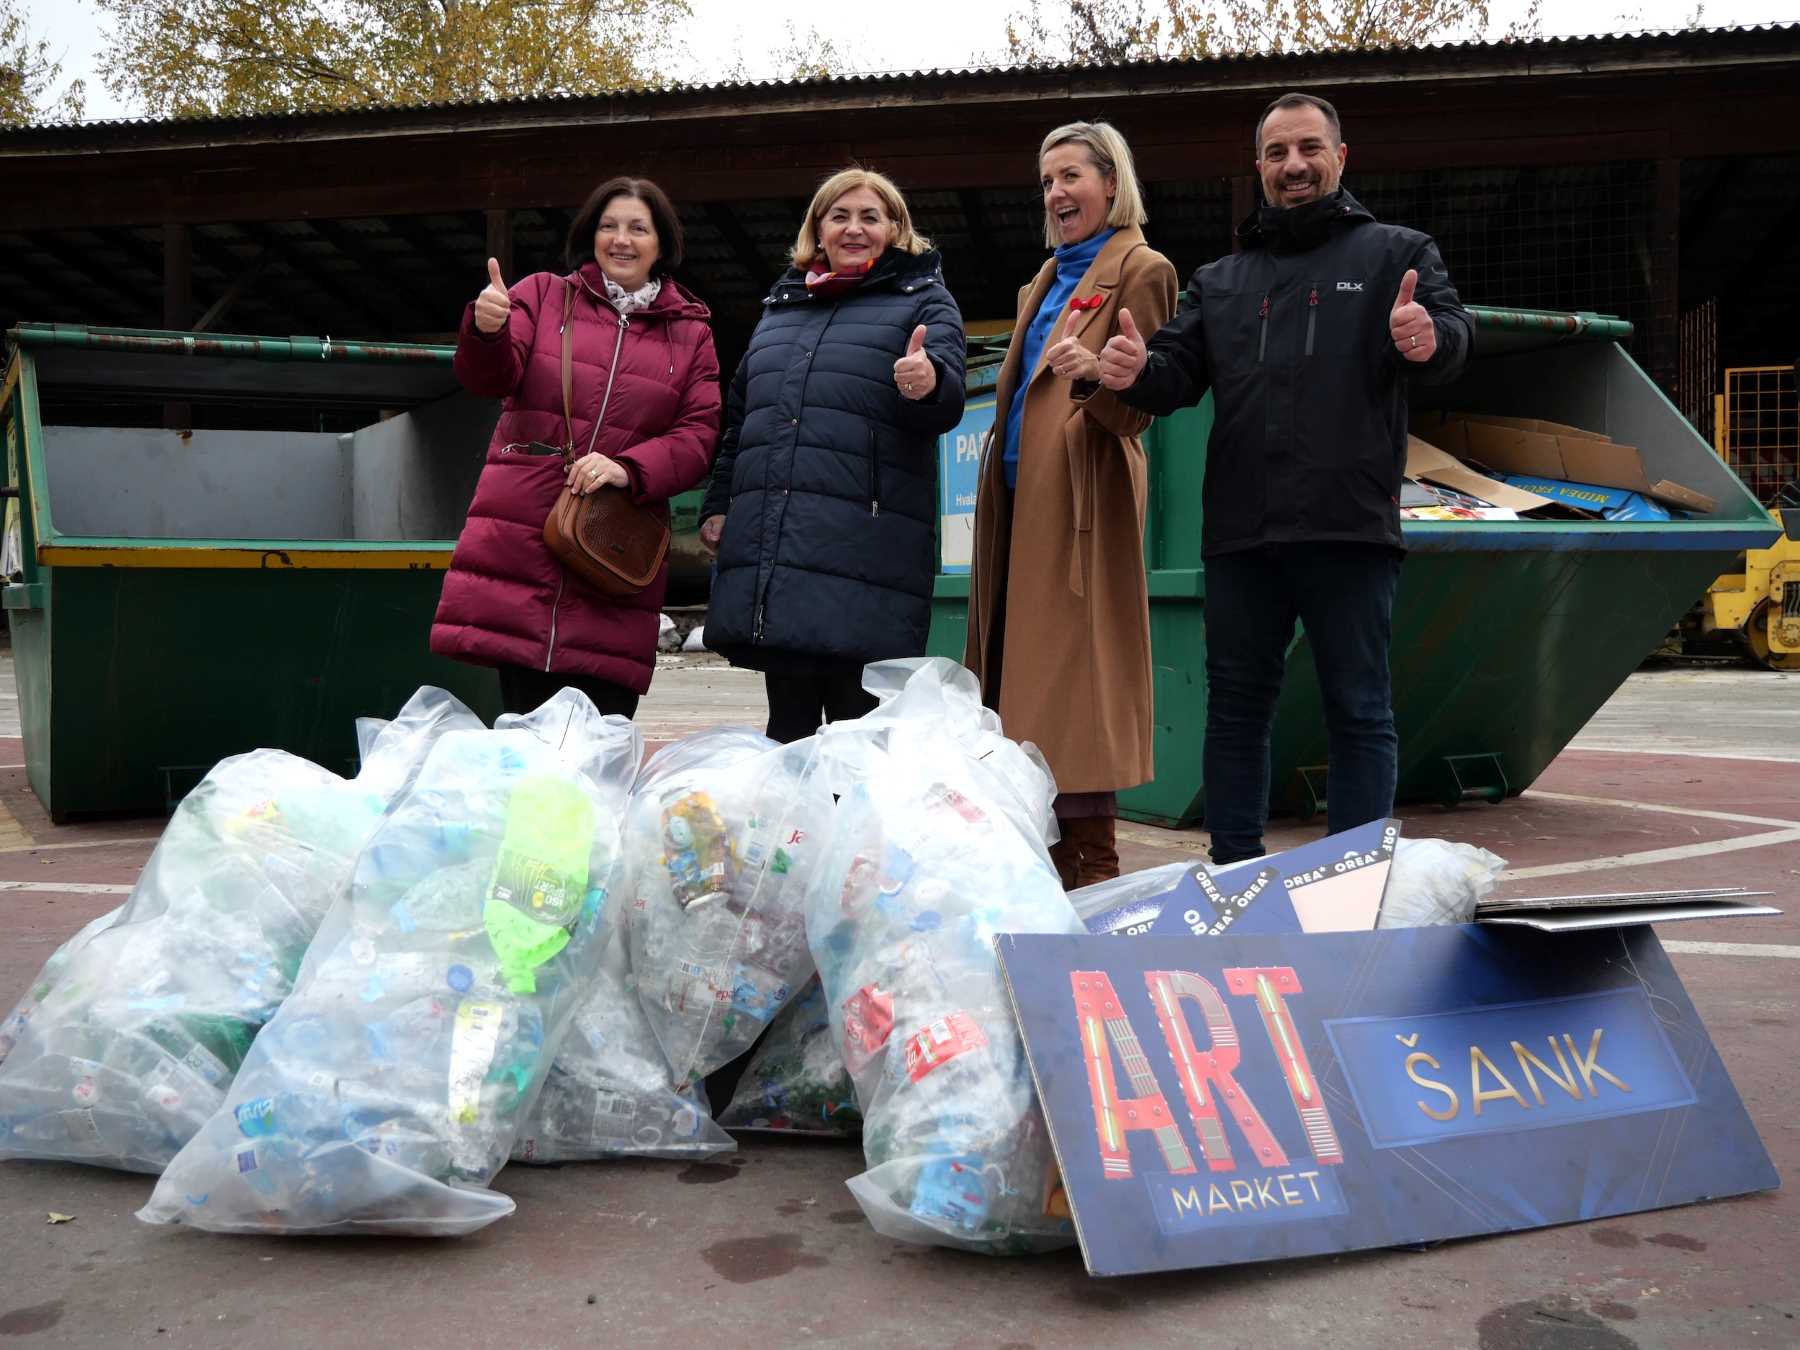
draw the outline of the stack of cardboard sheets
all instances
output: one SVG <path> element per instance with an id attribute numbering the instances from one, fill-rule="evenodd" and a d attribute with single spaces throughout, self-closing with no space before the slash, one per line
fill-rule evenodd
<path id="1" fill-rule="evenodd" d="M 1593 432 L 1546 421 L 1450 412 L 1417 414 L 1409 437 L 1405 486 L 1400 505 L 1404 519 L 1484 521 L 1579 519 L 1623 521 L 1665 521 L 1687 514 L 1710 515 L 1717 507 L 1712 498 L 1668 479 L 1651 480 L 1638 449 Z"/>

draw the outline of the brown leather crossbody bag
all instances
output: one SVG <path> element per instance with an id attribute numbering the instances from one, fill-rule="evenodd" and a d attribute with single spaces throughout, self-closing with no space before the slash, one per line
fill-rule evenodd
<path id="1" fill-rule="evenodd" d="M 643 591 L 657 577 L 667 554 L 671 532 L 667 510 L 637 505 L 628 489 L 607 485 L 581 496 L 566 486 L 546 519 L 543 532 L 545 543 L 566 569 L 594 589 L 609 596 L 628 597 Z M 575 462 L 572 426 L 572 310 L 576 288 L 571 282 L 565 289 L 561 337 L 560 371 L 566 434 L 561 449 L 565 467 Z M 620 315 L 612 365 L 588 450 L 591 454 L 609 405 L 627 321 Z"/>

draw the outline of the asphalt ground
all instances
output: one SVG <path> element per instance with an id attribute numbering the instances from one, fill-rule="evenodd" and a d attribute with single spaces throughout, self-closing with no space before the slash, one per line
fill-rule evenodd
<path id="1" fill-rule="evenodd" d="M 729 1161 L 692 1165 L 634 1162 L 504 1170 L 496 1185 L 519 1202 L 516 1215 L 464 1240 L 279 1240 L 150 1228 L 132 1218 L 149 1193 L 148 1178 L 70 1166 L 0 1163 L 0 1341 L 34 1346 L 643 1345 L 1035 1346 L 1477 1347 L 1481 1350 L 1607 1350 L 1800 1345 L 1800 1211 L 1789 1190 L 1612 1220 L 1394 1251 L 1118 1280 L 1090 1280 L 1076 1254 L 1000 1260 L 904 1246 L 872 1232 L 842 1184 L 861 1167 L 857 1147 L 746 1136 Z M 1800 676 L 1672 666 L 1637 674 L 1529 792 L 1497 806 L 1404 809 L 1406 836 L 1467 840 L 1510 860 L 1502 894 L 1539 894 L 1734 883 L 1778 892 L 1786 917 L 1667 925 L 1662 936 L 1780 1171 L 1791 1176 L 1800 1162 L 1795 1035 L 1800 926 Z M 25 783 L 9 669 L 0 663 L 0 1007 L 9 1007 L 54 946 L 126 895 L 159 834 L 159 820 L 52 826 Z M 662 742 L 720 722 L 761 724 L 761 681 L 702 659 L 671 659 L 638 716 L 649 740 Z M 1202 854 L 1204 834 L 1124 825 L 1120 845 L 1128 869 Z M 1282 824 L 1269 837 L 1280 848 L 1321 833 Z"/>

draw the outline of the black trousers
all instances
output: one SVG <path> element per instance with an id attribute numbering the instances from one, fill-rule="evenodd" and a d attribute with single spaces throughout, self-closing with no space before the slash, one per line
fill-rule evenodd
<path id="1" fill-rule="evenodd" d="M 641 696 L 627 687 L 595 677 L 542 671 L 520 666 L 502 665 L 498 668 L 504 712 L 524 714 L 534 711 L 563 687 L 571 687 L 586 695 L 602 714 L 616 714 L 629 718 L 634 716 Z"/>
<path id="2" fill-rule="evenodd" d="M 768 737 L 784 745 L 814 735 L 822 723 L 856 719 L 873 710 L 878 702 L 860 686 L 865 663 L 858 661 L 820 666 L 812 670 L 793 673 L 764 673 L 769 707 Z"/>

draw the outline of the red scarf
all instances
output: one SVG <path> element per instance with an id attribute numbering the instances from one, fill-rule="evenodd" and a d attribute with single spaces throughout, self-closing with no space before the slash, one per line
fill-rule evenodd
<path id="1" fill-rule="evenodd" d="M 809 292 L 825 297 L 832 297 L 843 294 L 857 286 L 870 272 L 878 258 L 871 258 L 859 264 L 854 263 L 838 271 L 820 270 L 826 260 L 822 252 L 808 268 L 805 278 L 805 285 Z"/>

